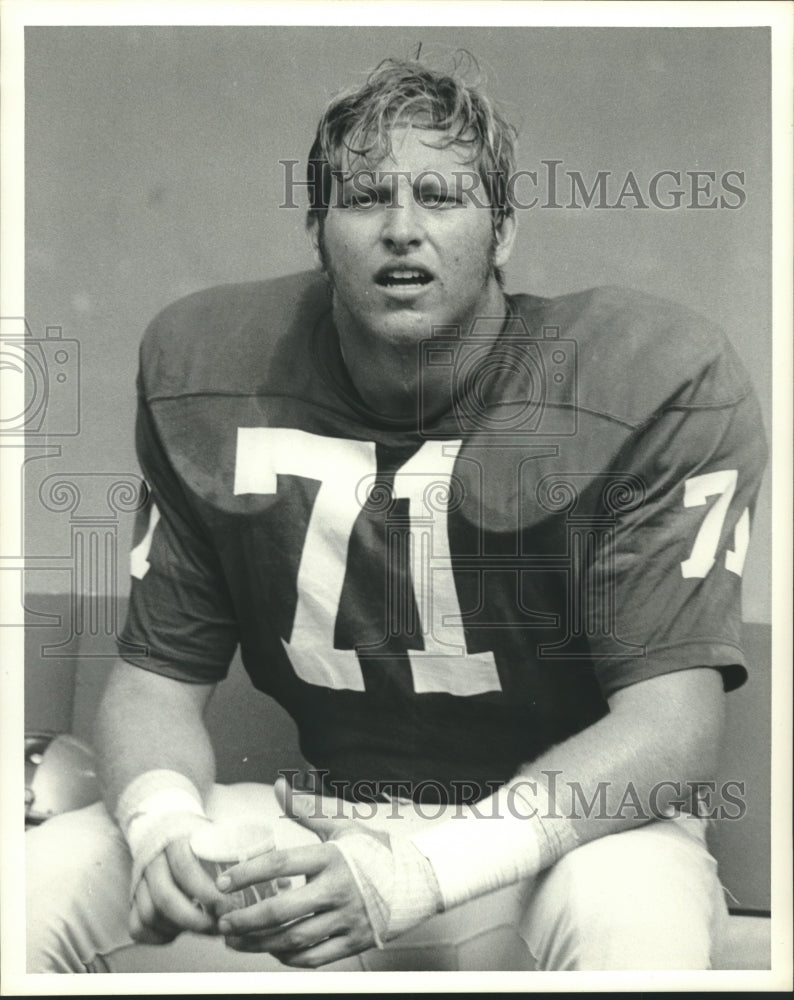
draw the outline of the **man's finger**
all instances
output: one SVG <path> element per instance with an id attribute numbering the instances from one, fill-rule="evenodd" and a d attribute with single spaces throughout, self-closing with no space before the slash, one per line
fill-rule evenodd
<path id="1" fill-rule="evenodd" d="M 177 936 L 178 932 L 174 931 L 168 934 L 162 933 L 143 923 L 135 905 L 133 904 L 130 914 L 128 927 L 129 927 L 130 936 L 134 942 L 141 944 L 153 944 L 158 945 L 170 943 Z"/>
<path id="2" fill-rule="evenodd" d="M 336 892 L 330 891 L 324 880 L 319 880 L 299 888 L 290 890 L 278 896 L 270 898 L 254 905 L 229 911 L 219 918 L 219 932 L 226 935 L 262 931 L 267 933 L 279 931 L 284 925 L 330 909 L 337 909 L 347 901 Z"/>
<path id="3" fill-rule="evenodd" d="M 174 882 L 166 853 L 163 853 L 153 860 L 144 873 L 141 880 L 148 890 L 152 905 L 158 919 L 157 926 L 162 928 L 164 920 L 179 930 L 189 930 L 198 933 L 213 933 L 216 926 L 215 918 L 196 905 Z"/>
<path id="4" fill-rule="evenodd" d="M 168 845 L 166 852 L 168 862 L 175 884 L 188 899 L 195 900 L 210 908 L 223 900 L 223 896 L 215 885 L 214 879 L 209 875 L 191 849 L 188 840 L 179 840 Z"/>
<path id="5" fill-rule="evenodd" d="M 314 915 L 295 922 L 288 927 L 283 927 L 272 933 L 262 933 L 256 932 L 239 935 L 227 935 L 227 943 L 236 950 L 268 952 L 277 955 L 283 952 L 295 952 L 313 947 L 323 940 L 347 932 L 347 926 L 341 914 L 335 912 Z"/>
<path id="6" fill-rule="evenodd" d="M 291 848 L 268 852 L 231 867 L 218 879 L 216 884 L 224 892 L 232 891 L 258 882 L 301 875 L 311 878 L 323 871 L 338 852 L 333 848 L 322 845 Z"/>
<path id="7" fill-rule="evenodd" d="M 163 944 L 172 941 L 180 931 L 169 923 L 163 923 L 153 904 L 145 880 L 141 879 L 136 889 L 130 912 L 129 927 L 131 936 L 137 943 L 154 944 Z"/>
<path id="8" fill-rule="evenodd" d="M 318 968 L 335 961 L 355 955 L 368 949 L 369 945 L 358 941 L 348 936 L 336 936 L 307 949 L 295 952 L 285 952 L 279 953 L 278 958 L 283 964 L 296 968 Z"/>

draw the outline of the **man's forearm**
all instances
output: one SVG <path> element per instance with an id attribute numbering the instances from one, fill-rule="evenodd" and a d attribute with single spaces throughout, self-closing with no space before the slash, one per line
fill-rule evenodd
<path id="1" fill-rule="evenodd" d="M 582 843 L 635 827 L 665 814 L 667 806 L 686 797 L 687 783 L 712 779 L 724 711 L 720 673 L 707 668 L 696 668 L 650 679 L 623 689 L 611 699 L 611 713 L 596 724 L 556 746 L 524 768 L 493 796 L 463 810 L 447 822 L 411 835 L 412 842 L 432 865 L 444 909 L 539 872 Z"/>
<path id="2" fill-rule="evenodd" d="M 690 797 L 694 784 L 714 779 L 723 720 L 723 693 L 720 672 L 706 667 L 676 672 L 640 682 L 617 692 L 611 701 L 611 713 L 592 726 L 542 755 L 517 775 L 537 784 L 551 798 L 549 823 L 553 824 L 557 816 L 572 826 L 579 844 L 636 826 L 665 813 L 666 808 Z"/>
<path id="3" fill-rule="evenodd" d="M 121 662 L 114 666 L 98 712 L 95 735 L 99 774 L 107 809 L 113 814 L 120 794 L 134 778 L 149 770 L 172 770 L 186 776 L 205 798 L 215 778 L 214 754 L 203 720 L 203 712 L 212 691 L 212 686 L 182 683 Z"/>

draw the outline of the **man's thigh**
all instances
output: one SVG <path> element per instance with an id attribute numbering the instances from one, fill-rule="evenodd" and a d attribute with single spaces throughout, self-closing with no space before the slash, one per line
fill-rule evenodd
<path id="1" fill-rule="evenodd" d="M 57 816 L 26 834 L 26 868 L 27 966 L 30 972 L 83 972 L 96 954 L 111 951 L 130 942 L 128 927 L 129 903 L 130 857 L 122 836 L 100 802 L 86 808 Z"/>
<path id="2" fill-rule="evenodd" d="M 691 817 L 660 821 L 593 841 L 574 850 L 537 879 L 520 928 L 540 968 L 550 970 L 610 970 L 709 969 L 713 944 L 723 929 L 727 911 L 716 865 L 705 844 L 705 822 Z"/>
<path id="3" fill-rule="evenodd" d="M 225 948 L 223 939 L 184 934 L 171 944 L 160 946 L 135 945 L 128 932 L 131 859 L 122 835 L 101 802 L 83 809 L 59 815 L 26 834 L 27 876 L 27 967 L 30 972 L 143 971 L 222 971 L 239 966 L 244 972 L 252 967 L 248 958 Z M 232 818 L 276 823 L 278 808 L 271 789 L 249 783 L 233 791 L 217 786 L 211 797 L 208 811 L 213 818 Z M 291 831 L 286 840 L 293 843 L 315 839 L 298 828 Z M 268 955 L 257 957 L 274 968 L 284 968 Z M 294 825 L 285 820 L 281 827 Z"/>

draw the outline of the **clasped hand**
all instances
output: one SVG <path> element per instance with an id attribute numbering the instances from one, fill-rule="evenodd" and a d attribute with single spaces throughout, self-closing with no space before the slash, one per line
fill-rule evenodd
<path id="1" fill-rule="evenodd" d="M 193 854 L 186 839 L 173 842 L 148 866 L 136 888 L 129 927 L 134 940 L 144 943 L 166 943 L 186 929 L 197 933 L 225 935 L 229 946 L 245 952 L 270 952 L 284 964 L 304 968 L 318 967 L 371 948 L 377 941 L 367 910 L 351 869 L 334 841 L 357 833 L 373 838 L 389 853 L 389 837 L 357 821 L 339 817 L 327 818 L 314 809 L 315 800 L 305 796 L 293 797 L 280 778 L 275 791 L 285 812 L 321 838 L 319 844 L 272 851 L 231 867 L 215 886 Z M 292 887 L 249 907 L 230 910 L 230 894 L 248 885 L 273 880 L 282 886 L 294 877 L 305 876 L 305 884 Z"/>

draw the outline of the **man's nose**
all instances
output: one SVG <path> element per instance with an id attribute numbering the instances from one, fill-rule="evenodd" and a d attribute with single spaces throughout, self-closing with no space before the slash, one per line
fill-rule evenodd
<path id="1" fill-rule="evenodd" d="M 424 226 L 421 209 L 417 206 L 412 192 L 399 191 L 399 197 L 395 197 L 383 214 L 382 239 L 390 250 L 403 250 L 420 245 L 424 237 Z"/>

